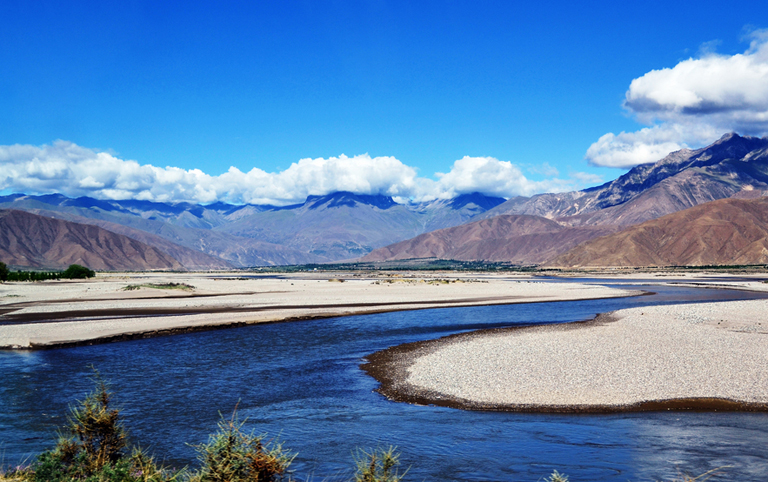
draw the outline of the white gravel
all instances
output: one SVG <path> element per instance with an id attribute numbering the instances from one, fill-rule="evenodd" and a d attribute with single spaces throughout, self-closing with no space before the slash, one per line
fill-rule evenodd
<path id="1" fill-rule="evenodd" d="M 514 330 L 461 338 L 449 341 L 416 360 L 409 368 L 406 382 L 416 389 L 471 403 L 512 406 L 613 406 L 674 399 L 711 398 L 750 403 L 768 403 L 768 300 L 757 300 L 638 308 L 614 312 L 614 322 Z"/>

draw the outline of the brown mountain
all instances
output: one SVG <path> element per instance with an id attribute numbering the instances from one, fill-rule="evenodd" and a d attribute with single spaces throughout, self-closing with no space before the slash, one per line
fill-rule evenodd
<path id="1" fill-rule="evenodd" d="M 379 261 L 418 258 L 436 258 L 462 260 L 506 261 L 518 264 L 538 264 L 554 257 L 587 240 L 615 232 L 618 228 L 607 226 L 570 227 L 542 217 L 525 215 L 502 215 L 496 217 L 423 234 L 412 239 L 378 249 L 365 256 L 361 261 Z"/>
<path id="2" fill-rule="evenodd" d="M 10 266 L 53 269 L 64 268 L 71 264 L 80 264 L 96 270 L 136 270 L 159 269 L 183 269 L 177 260 L 155 248 L 149 246 L 134 239 L 111 232 L 96 226 L 79 224 L 41 216 L 27 212 L 14 210 L 0 210 L 0 260 Z"/>
<path id="3" fill-rule="evenodd" d="M 634 226 L 618 233 L 589 241 L 552 260 L 546 265 L 562 267 L 712 265 L 768 264 L 768 197 L 753 199 L 727 199 L 710 202 Z"/>

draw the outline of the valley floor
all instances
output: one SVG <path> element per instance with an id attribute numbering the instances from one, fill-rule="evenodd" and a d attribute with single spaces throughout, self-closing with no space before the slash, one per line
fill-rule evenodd
<path id="1" fill-rule="evenodd" d="M 420 273 L 357 275 L 346 273 L 307 273 L 273 276 L 245 276 L 241 273 L 146 273 L 102 274 L 91 280 L 0 284 L 0 349 L 29 349 L 88 344 L 252 324 L 428 308 L 604 298 L 629 295 L 629 291 L 580 283 L 542 283 L 529 276 L 511 275 Z"/>
<path id="2" fill-rule="evenodd" d="M 587 412 L 680 409 L 768 410 L 768 300 L 750 300 L 634 308 L 601 315 L 589 322 L 475 332 L 412 345 L 392 348 L 371 356 L 367 370 L 383 382 L 382 393 L 396 400 L 473 409 L 551 412 Z M 766 283 L 741 280 L 737 282 L 716 282 L 717 286 L 767 291 Z M 701 278 L 696 284 L 714 284 Z"/>

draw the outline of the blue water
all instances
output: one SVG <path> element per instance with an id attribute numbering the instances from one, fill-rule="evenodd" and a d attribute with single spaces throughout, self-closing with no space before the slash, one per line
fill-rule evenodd
<path id="1" fill-rule="evenodd" d="M 297 479 L 332 480 L 350 476 L 354 449 L 398 445 L 410 480 L 509 480 L 536 481 L 556 470 L 569 474 L 572 481 L 645 481 L 676 478 L 680 473 L 698 474 L 718 466 L 733 465 L 720 480 L 768 480 L 768 413 L 663 412 L 601 415 L 563 415 L 475 412 L 391 402 L 373 391 L 378 384 L 358 368 L 364 356 L 392 345 L 435 338 L 463 331 L 531 323 L 550 323 L 589 319 L 597 313 L 634 306 L 674 302 L 751 297 L 736 291 L 649 287 L 659 295 L 621 299 L 424 310 L 265 325 L 93 346 L 25 353 L 0 352 L 0 452 L 6 464 L 19 462 L 52 445 L 58 427 L 63 426 L 69 406 L 93 388 L 88 378 L 92 364 L 112 383 L 133 439 L 173 466 L 195 466 L 195 450 L 186 444 L 203 443 L 215 429 L 221 413 L 228 417 L 237 404 L 248 428 L 280 437 L 286 447 L 299 453 L 293 465 Z"/>

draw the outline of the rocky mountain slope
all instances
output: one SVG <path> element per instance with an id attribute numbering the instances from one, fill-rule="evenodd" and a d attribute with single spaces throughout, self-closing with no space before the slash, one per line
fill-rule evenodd
<path id="1" fill-rule="evenodd" d="M 615 234 L 588 241 L 547 263 L 548 266 L 569 267 L 711 265 L 768 264 L 768 197 L 753 199 L 728 199 L 713 201 L 633 226 Z"/>
<path id="2" fill-rule="evenodd" d="M 670 154 L 656 163 L 637 166 L 615 180 L 600 186 L 582 191 L 556 194 L 541 194 L 530 198 L 516 197 L 484 213 L 481 217 L 490 217 L 501 214 L 530 214 L 559 220 L 567 224 L 577 225 L 590 224 L 612 224 L 629 225 L 644 221 L 710 201 L 734 196 L 745 190 L 768 191 L 768 138 L 743 137 L 731 132 L 711 145 L 697 150 L 684 149 Z"/>
<path id="3" fill-rule="evenodd" d="M 96 226 L 79 224 L 16 210 L 0 210 L 0 260 L 10 266 L 55 269 L 65 268 L 71 264 L 80 264 L 96 270 L 139 270 L 162 269 L 183 269 L 177 260 L 157 249 L 131 238 L 111 232 Z"/>
<path id="4" fill-rule="evenodd" d="M 519 215 L 501 215 L 495 217 L 423 234 L 412 239 L 378 249 L 363 257 L 361 261 L 385 261 L 418 258 L 437 258 L 470 261 L 474 260 L 503 261 L 524 265 L 539 264 L 556 256 L 587 240 L 615 232 L 619 228 L 610 226 L 594 226 L 570 227 L 539 216 Z"/>

